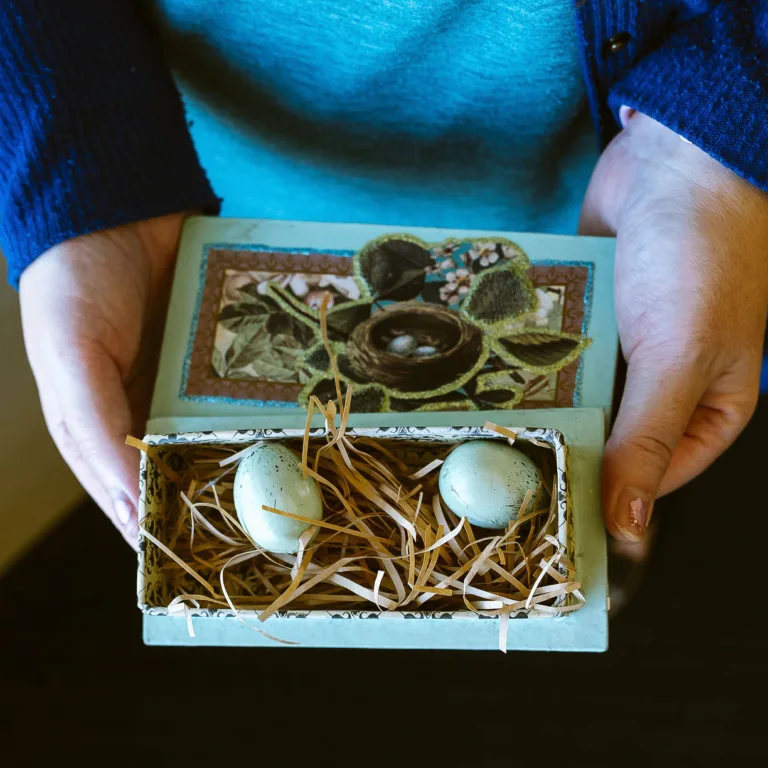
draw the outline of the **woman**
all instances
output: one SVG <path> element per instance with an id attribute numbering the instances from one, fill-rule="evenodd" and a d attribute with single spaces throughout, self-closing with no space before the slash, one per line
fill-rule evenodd
<path id="1" fill-rule="evenodd" d="M 178 234 L 185 212 L 219 210 L 228 215 L 561 232 L 581 233 L 618 236 L 615 295 L 623 351 L 628 363 L 626 387 L 604 461 L 605 524 L 616 537 L 634 543 L 644 538 L 655 498 L 681 485 L 706 468 L 737 436 L 755 408 L 768 297 L 768 55 L 768 2 L 665 0 L 655 3 L 548 0 L 395 0 L 200 2 L 164 0 L 142 9 L 128 0 L 11 0 L 0 7 L 0 231 L 13 282 L 20 279 L 25 338 L 51 433 L 78 477 L 130 542 L 136 544 L 136 457 L 123 444 L 124 433 L 142 431 Z M 190 127 L 164 56 L 170 57 L 185 95 Z"/>

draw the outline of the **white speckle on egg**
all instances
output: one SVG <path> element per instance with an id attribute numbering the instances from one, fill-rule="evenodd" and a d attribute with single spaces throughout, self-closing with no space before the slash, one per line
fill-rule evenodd
<path id="1" fill-rule="evenodd" d="M 417 342 L 416 338 L 409 334 L 401 334 L 403 335 L 396 336 L 390 341 L 387 347 L 387 351 L 390 353 L 403 356 L 409 356 L 417 347 Z"/>
<path id="2" fill-rule="evenodd" d="M 234 500 L 237 516 L 242 526 L 257 544 L 267 550 L 278 553 L 295 553 L 298 549 L 300 536 L 311 524 L 295 520 L 266 511 L 261 507 L 266 506 L 315 520 L 323 520 L 322 499 L 315 480 L 301 472 L 299 460 L 290 449 L 280 443 L 265 442 L 256 445 L 241 459 L 234 479 Z"/>
<path id="3" fill-rule="evenodd" d="M 492 440 L 479 440 L 462 444 L 452 451 L 443 465 L 439 477 L 439 489 L 442 497 L 448 507 L 455 515 L 466 518 L 473 525 L 484 528 L 503 528 L 516 519 L 528 491 L 536 491 L 540 478 L 537 467 L 531 459 L 519 450 L 503 442 Z"/>

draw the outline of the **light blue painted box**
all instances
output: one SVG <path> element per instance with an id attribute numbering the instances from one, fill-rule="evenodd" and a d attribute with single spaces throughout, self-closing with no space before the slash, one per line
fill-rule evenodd
<path id="1" fill-rule="evenodd" d="M 346 353 L 358 328 L 381 310 L 400 311 L 395 294 L 455 310 L 483 329 L 482 359 L 457 374 L 455 391 L 408 391 L 411 379 L 381 385 L 377 380 L 359 385 L 384 412 L 355 413 L 350 427 L 432 439 L 481 437 L 486 420 L 520 430 L 543 430 L 544 439 L 565 446 L 557 460 L 563 488 L 559 534 L 576 569 L 586 603 L 580 610 L 558 616 L 513 620 L 508 627 L 507 649 L 527 650 L 601 651 L 607 648 L 607 587 L 605 537 L 601 516 L 599 479 L 606 423 L 610 412 L 618 343 L 612 300 L 613 240 L 510 233 L 410 229 L 407 233 L 379 226 L 194 218 L 187 223 L 182 239 L 146 443 L 159 447 L 190 442 L 244 445 L 261 436 L 304 428 L 305 412 L 295 404 L 313 387 L 322 387 L 323 374 L 310 368 L 294 376 L 291 366 L 305 331 L 300 324 L 296 353 L 281 339 L 281 357 L 261 351 L 249 356 L 248 349 L 266 350 L 262 337 L 243 337 L 242 302 L 279 302 L 302 323 L 314 312 L 313 302 L 331 292 Z M 427 610 L 392 616 L 374 611 L 301 611 L 284 611 L 268 619 L 268 632 L 306 647 L 496 649 L 499 641 L 498 621 L 462 610 L 433 612 Z M 171 615 L 158 598 L 160 552 L 145 538 L 139 557 L 139 605 L 144 614 L 144 640 L 149 645 L 259 646 L 273 643 L 226 611 L 191 610 L 192 637 L 184 615 Z M 140 516 L 145 524 L 161 525 L 166 482 L 149 458 L 142 456 Z M 363 256 L 371 244 L 396 238 L 394 251 L 375 251 L 376 258 L 423 258 L 424 276 L 409 266 L 405 281 L 397 274 L 373 275 Z M 503 280 L 527 288 L 531 302 L 511 320 L 492 316 L 517 301 L 519 286 L 495 304 L 486 300 Z M 396 281 L 393 291 L 376 290 L 375 279 Z M 503 405 L 488 409 L 491 395 Z M 450 410 L 436 410 L 449 399 Z"/>

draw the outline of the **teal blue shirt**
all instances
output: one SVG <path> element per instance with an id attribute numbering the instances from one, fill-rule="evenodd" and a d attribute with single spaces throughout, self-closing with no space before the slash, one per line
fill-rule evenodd
<path id="1" fill-rule="evenodd" d="M 252 0 L 205 2 L 194 0 L 158 0 L 155 4 L 168 51 L 187 104 L 193 138 L 217 194 L 223 198 L 222 215 L 287 219 L 543 231 L 574 233 L 579 207 L 598 149 L 589 119 L 571 0 Z"/>

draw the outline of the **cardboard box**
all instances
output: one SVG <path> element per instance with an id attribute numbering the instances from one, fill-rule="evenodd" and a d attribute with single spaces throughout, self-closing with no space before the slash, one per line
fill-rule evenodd
<path id="1" fill-rule="evenodd" d="M 617 339 L 611 296 L 613 244 L 610 240 L 493 233 L 410 230 L 407 236 L 424 244 L 452 242 L 511 242 L 521 245 L 532 266 L 527 270 L 537 291 L 552 291 L 558 323 L 579 322 L 580 334 L 592 344 L 569 364 L 570 372 L 511 367 L 550 386 L 549 395 L 514 401 L 515 407 L 483 411 L 470 401 L 471 410 L 431 410 L 354 414 L 349 426 L 393 439 L 416 434 L 420 440 L 491 438 L 482 428 L 487 421 L 522 430 L 532 430 L 555 447 L 562 445 L 558 459 L 558 510 L 562 517 L 559 533 L 582 583 L 586 606 L 563 616 L 510 621 L 507 645 L 508 649 L 598 651 L 607 648 L 607 590 L 605 536 L 601 518 L 599 479 L 606 420 L 611 406 Z M 221 338 L 231 345 L 232 333 L 221 325 L 221 316 L 234 317 L 226 291 L 247 284 L 248 274 L 263 288 L 265 275 L 296 274 L 295 269 L 317 269 L 318 259 L 330 260 L 320 269 L 347 270 L 343 261 L 392 228 L 223 220 L 193 219 L 184 232 L 146 443 L 158 447 L 196 442 L 240 445 L 287 434 L 303 434 L 305 414 L 296 404 L 296 391 L 310 384 L 268 382 L 238 370 L 230 378 L 217 354 Z M 497 649 L 498 621 L 465 610 L 380 612 L 373 605 L 369 611 L 281 611 L 262 626 L 270 633 L 303 646 L 339 647 Z M 171 616 L 163 603 L 159 565 L 164 556 L 145 539 L 139 557 L 139 604 L 144 614 L 144 642 L 159 645 L 269 645 L 273 642 L 247 625 L 259 623 L 246 610 L 238 620 L 230 611 L 192 610 L 194 637 L 190 636 L 185 612 Z M 166 482 L 146 456 L 142 460 L 140 517 L 161 536 Z M 578 334 L 540 326 L 539 309 L 516 321 L 515 332 L 534 342 L 547 334 L 579 338 Z M 478 324 L 487 329 L 490 348 L 498 341 L 498 326 Z M 461 384 L 465 402 L 483 388 Z M 360 280 L 360 261 L 354 271 L 339 280 Z M 561 404 L 571 407 L 536 407 Z"/>

